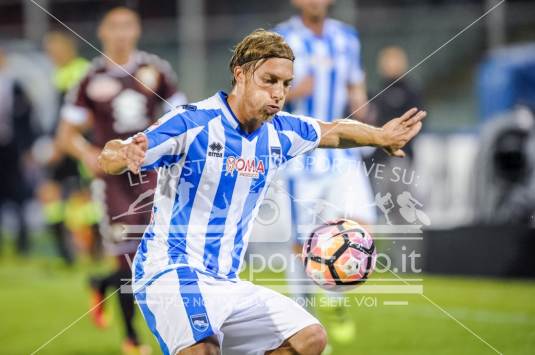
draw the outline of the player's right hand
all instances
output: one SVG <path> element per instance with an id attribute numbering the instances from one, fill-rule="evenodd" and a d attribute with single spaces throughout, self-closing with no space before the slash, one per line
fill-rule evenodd
<path id="1" fill-rule="evenodd" d="M 146 136 L 142 133 L 138 133 L 132 137 L 130 141 L 125 146 L 123 151 L 125 155 L 127 166 L 129 170 L 136 174 L 140 172 L 141 165 L 142 165 L 145 158 L 145 153 L 148 148 L 148 141 Z"/>

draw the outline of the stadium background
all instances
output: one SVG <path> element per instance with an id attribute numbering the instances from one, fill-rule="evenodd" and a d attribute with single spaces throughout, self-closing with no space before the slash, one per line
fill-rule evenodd
<path id="1" fill-rule="evenodd" d="M 432 223 L 421 242 L 414 247 L 423 254 L 423 291 L 429 299 L 502 353 L 531 354 L 535 346 L 535 295 L 532 220 L 525 223 L 497 216 L 483 218 L 478 215 L 481 207 L 473 198 L 473 192 L 482 186 L 498 189 L 504 187 L 485 180 L 480 186 L 474 177 L 493 175 L 493 155 L 481 155 L 485 123 L 504 115 L 514 120 L 517 103 L 534 110 L 535 68 L 528 60 L 518 72 L 505 64 L 523 62 L 525 57 L 534 58 L 535 23 L 531 14 L 535 13 L 535 3 L 528 1 L 507 1 L 412 71 L 407 77 L 421 90 L 429 116 L 422 135 L 415 144 L 415 168 L 422 180 L 417 192 Z M 140 48 L 160 55 L 171 63 L 178 75 L 180 87 L 192 102 L 229 86 L 228 59 L 231 46 L 256 27 L 270 28 L 295 13 L 289 1 L 203 1 L 181 0 L 133 1 L 47 0 L 35 1 L 94 45 L 98 43 L 95 32 L 98 15 L 114 5 L 127 5 L 140 12 L 143 27 Z M 42 237 L 39 205 L 31 200 L 27 207 L 33 245 L 30 257 L 18 257 L 12 246 L 13 232 L 17 227 L 9 208 L 4 205 L 2 229 L 7 242 L 0 259 L 0 278 L 2 285 L 0 296 L 2 354 L 30 354 L 87 311 L 87 275 L 96 268 L 106 269 L 106 263 L 94 264 L 84 259 L 68 269 L 56 257 L 49 238 Z M 478 18 L 499 1 L 409 0 L 356 1 L 338 0 L 332 8 L 331 16 L 357 26 L 363 46 L 363 63 L 370 92 L 379 92 L 383 87 L 376 68 L 377 55 L 384 46 L 397 44 L 407 51 L 411 68 Z M 408 306 L 390 307 L 381 304 L 393 295 L 371 294 L 379 306 L 364 306 L 352 298 L 351 311 L 357 321 L 357 335 L 351 344 L 333 344 L 335 354 L 445 353 L 486 354 L 495 351 L 421 295 L 403 295 Z M 0 44 L 7 54 L 9 67 L 22 83 L 34 105 L 33 124 L 46 133 L 56 111 L 51 75 L 52 67 L 42 52 L 41 43 L 44 32 L 62 27 L 30 1 L 1 0 L 0 5 Z M 38 352 L 46 354 L 119 353 L 119 324 L 113 321 L 110 329 L 104 332 L 93 329 L 88 319 L 80 319 Z M 80 54 L 88 59 L 97 56 L 95 50 L 80 41 Z M 529 177 L 523 183 L 529 193 L 534 192 L 531 165 Z M 535 150 L 525 149 L 526 165 L 533 164 Z M 500 226 L 481 225 L 491 219 L 502 221 Z M 329 312 L 319 309 L 325 323 L 329 327 Z M 517 95 L 507 102 L 500 99 L 513 90 Z M 513 200 L 497 209 L 516 209 Z M 146 330 L 142 338 L 154 346 L 152 338 Z M 265 272 L 254 277 L 267 278 L 275 276 Z M 493 76 L 504 80 L 488 80 Z"/>

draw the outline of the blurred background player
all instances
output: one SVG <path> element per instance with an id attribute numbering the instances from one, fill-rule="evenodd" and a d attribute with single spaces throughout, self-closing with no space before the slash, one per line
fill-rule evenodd
<path id="1" fill-rule="evenodd" d="M 295 53 L 294 76 L 294 85 L 288 96 L 289 103 L 287 109 L 292 113 L 315 117 L 329 121 L 346 117 L 347 110 L 353 113 L 351 118 L 364 120 L 366 116 L 366 99 L 365 75 L 361 63 L 361 44 L 356 30 L 349 25 L 327 17 L 332 0 L 293 0 L 292 3 L 301 13 L 278 25 L 275 30 L 283 35 Z M 295 172 L 289 174 L 288 190 L 291 197 L 291 206 L 293 233 L 293 253 L 292 262 L 287 272 L 290 293 L 295 297 L 307 298 L 305 287 L 309 284 L 305 275 L 299 255 L 301 251 L 303 241 L 317 225 L 329 219 L 344 217 L 354 219 L 365 225 L 374 223 L 376 218 L 369 179 L 365 175 L 361 160 L 361 149 L 346 150 L 317 150 L 307 155 L 299 162 L 293 163 L 291 169 Z M 355 326 L 343 307 L 334 307 L 336 318 L 335 326 L 329 328 L 331 335 L 337 340 L 343 342 L 352 340 L 355 330 Z"/>
<path id="2" fill-rule="evenodd" d="M 54 237 L 59 254 L 67 264 L 72 264 L 75 258 L 73 247 L 68 234 L 73 233 L 80 248 L 91 252 L 95 257 L 100 254 L 100 247 L 99 234 L 97 229 L 99 213 L 96 205 L 91 202 L 89 190 L 81 185 L 83 181 L 89 182 L 89 175 L 80 163 L 60 151 L 57 142 L 46 136 L 40 138 L 37 146 L 45 149 L 36 149 L 35 153 L 40 154 L 39 160 L 47 167 L 48 177 L 39 187 L 38 196 L 43 206 L 45 221 L 50 232 Z M 75 40 L 68 33 L 57 31 L 51 31 L 44 36 L 43 46 L 55 69 L 53 76 L 53 82 L 57 91 L 59 107 L 63 105 L 66 93 L 79 82 L 88 70 L 89 62 L 85 59 L 79 56 Z M 60 120 L 59 111 L 51 133 L 54 136 Z"/>
<path id="3" fill-rule="evenodd" d="M 137 44 L 141 31 L 140 19 L 134 11 L 124 7 L 117 7 L 105 14 L 98 28 L 98 37 L 102 43 L 104 55 L 94 59 L 87 74 L 76 87 L 68 93 L 62 111 L 62 121 L 59 128 L 59 139 L 63 150 L 86 165 L 97 179 L 92 183 L 93 197 L 101 202 L 104 214 L 100 228 L 107 251 L 117 256 L 117 269 L 108 276 L 92 279 L 93 299 L 93 319 L 98 326 L 105 326 L 102 304 L 107 287 L 115 290 L 132 277 L 129 263 L 135 252 L 141 235 L 150 218 L 154 182 L 154 176 L 150 173 L 142 175 L 103 176 L 97 164 L 97 157 L 106 142 L 115 137 L 126 138 L 150 125 L 162 112 L 185 102 L 185 96 L 176 90 L 174 74 L 169 64 L 155 55 L 137 50 Z M 140 347 L 137 333 L 133 327 L 134 304 L 132 292 L 118 292 L 126 331 L 126 339 L 123 344 L 123 352 L 147 351 L 144 346 Z M 130 233 L 124 234 L 124 225 L 130 225 Z M 84 138 L 84 132 L 91 132 L 91 140 Z"/>
<path id="4" fill-rule="evenodd" d="M 400 110 L 406 110 L 412 107 L 422 105 L 422 97 L 416 85 L 412 83 L 409 77 L 400 78 L 409 70 L 408 58 L 404 49 L 398 46 L 389 46 L 381 49 L 377 57 L 377 68 L 381 82 L 381 88 L 389 88 L 374 99 L 370 104 L 369 115 L 369 121 L 378 127 L 386 122 L 384 117 Z M 405 147 L 406 159 L 391 159 L 383 150 L 375 150 L 372 155 L 365 159 L 367 167 L 373 164 L 383 164 L 385 171 L 390 171 L 394 168 L 404 172 L 412 170 L 414 150 L 412 141 Z M 404 194 L 417 192 L 409 185 L 396 183 L 389 179 L 371 179 L 376 198 L 388 194 L 395 199 Z M 396 209 L 389 216 L 383 212 L 385 218 L 384 223 L 392 224 L 403 224 L 408 222 Z"/>
<path id="5" fill-rule="evenodd" d="M 408 77 L 400 78 L 409 70 L 407 54 L 404 49 L 398 46 L 390 46 L 381 49 L 377 58 L 377 66 L 381 82 L 381 87 L 385 88 L 391 85 L 388 89 L 378 96 L 369 104 L 374 113 L 369 115 L 375 125 L 380 126 L 386 122 L 385 116 L 395 112 L 421 104 L 422 98 L 418 88 L 414 85 Z M 410 163 L 413 156 L 413 151 L 412 144 L 408 144 L 405 149 L 406 157 L 405 162 Z M 377 150 L 376 157 L 388 157 L 387 153 Z M 380 160 L 384 162 L 384 158 Z"/>
<path id="6" fill-rule="evenodd" d="M 18 232 L 16 238 L 16 251 L 22 255 L 27 255 L 30 250 L 30 242 L 27 230 L 27 223 L 24 212 L 25 201 L 31 196 L 31 189 L 26 179 L 24 171 L 25 164 L 30 158 L 30 149 L 36 135 L 31 123 L 32 106 L 22 87 L 11 74 L 8 67 L 7 56 L 2 47 L 0 47 L 0 161 L 2 165 L 0 172 L 0 213 L 7 203 L 11 202 L 14 208 L 14 214 L 18 223 Z M 2 223 L 0 214 L 0 251 L 2 247 Z"/>

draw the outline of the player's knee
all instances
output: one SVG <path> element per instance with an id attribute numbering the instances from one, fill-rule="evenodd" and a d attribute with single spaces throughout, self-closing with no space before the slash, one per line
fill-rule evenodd
<path id="1" fill-rule="evenodd" d="M 220 355 L 220 348 L 216 338 L 209 337 L 198 343 L 192 346 L 182 350 L 175 355 Z"/>
<path id="2" fill-rule="evenodd" d="M 309 326 L 302 330 L 303 334 L 300 338 L 301 341 L 293 346 L 298 354 L 321 354 L 325 348 L 327 344 L 327 335 L 325 329 L 320 324 Z"/>
<path id="3" fill-rule="evenodd" d="M 320 325 L 313 325 L 315 326 L 311 326 L 314 328 L 312 332 L 314 334 L 311 338 L 312 346 L 311 344 L 311 349 L 315 350 L 316 349 L 318 350 L 318 354 L 319 354 L 324 350 L 327 345 L 327 334 L 324 328 Z"/>

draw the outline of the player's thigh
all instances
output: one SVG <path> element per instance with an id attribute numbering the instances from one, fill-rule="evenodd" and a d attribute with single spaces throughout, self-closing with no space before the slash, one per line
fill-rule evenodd
<path id="1" fill-rule="evenodd" d="M 164 354 L 174 354 L 181 350 L 196 344 L 209 337 L 218 335 L 218 327 L 210 322 L 210 313 L 206 307 L 206 302 L 200 288 L 199 281 L 196 274 L 188 268 L 184 268 L 191 271 L 177 270 L 171 270 L 157 277 L 141 288 L 135 291 L 135 297 L 147 324 L 157 340 Z"/>
<path id="2" fill-rule="evenodd" d="M 244 281 L 244 289 L 247 296 L 238 301 L 233 312 L 222 325 L 221 330 L 223 334 L 223 353 L 236 354 L 263 354 L 280 346 L 286 340 L 303 329 L 311 325 L 320 325 L 319 321 L 291 299 L 270 289 Z"/>

